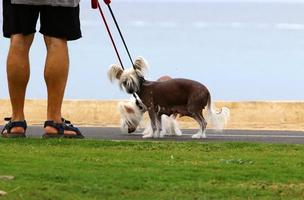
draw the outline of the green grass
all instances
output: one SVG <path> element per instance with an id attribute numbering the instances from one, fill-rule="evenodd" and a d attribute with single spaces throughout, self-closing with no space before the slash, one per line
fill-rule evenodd
<path id="1" fill-rule="evenodd" d="M 68 200 L 105 199 L 122 200 L 151 199 L 179 199 L 183 200 L 206 199 L 304 199 L 304 145 L 285 145 L 238 143 L 207 143 L 191 142 L 185 143 L 163 142 L 127 142 L 80 140 L 44 140 L 38 139 L 8 140 L 0 139 L 0 175 L 13 175 L 16 179 L 9 181 L 0 180 L 0 189 L 9 193 L 0 200 L 10 199 L 15 200 L 59 200 L 64 199 Z"/>

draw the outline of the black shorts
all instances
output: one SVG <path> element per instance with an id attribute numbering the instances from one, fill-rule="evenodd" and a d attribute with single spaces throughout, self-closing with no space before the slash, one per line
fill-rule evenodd
<path id="1" fill-rule="evenodd" d="M 3 33 L 4 37 L 10 38 L 10 36 L 14 34 L 18 34 L 29 35 L 36 32 L 36 24 L 40 15 L 40 31 L 43 35 L 70 40 L 75 40 L 81 37 L 80 23 L 79 14 L 79 6 L 75 7 L 63 7 L 45 6 L 23 5 L 11 4 L 11 0 L 3 0 Z"/>

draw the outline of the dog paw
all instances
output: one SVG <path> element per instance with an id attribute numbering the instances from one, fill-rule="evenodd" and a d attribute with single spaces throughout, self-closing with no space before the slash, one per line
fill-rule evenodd
<path id="1" fill-rule="evenodd" d="M 157 131 L 153 133 L 153 138 L 160 138 L 161 137 L 161 133 L 158 131 Z"/>
<path id="2" fill-rule="evenodd" d="M 178 136 L 182 136 L 182 132 L 180 131 L 175 131 L 175 135 Z"/>
<path id="3" fill-rule="evenodd" d="M 206 133 L 206 129 L 202 134 L 201 138 L 207 138 Z"/>
<path id="4" fill-rule="evenodd" d="M 191 138 L 196 139 L 200 139 L 201 138 L 201 134 L 195 134 L 191 136 L 193 137 Z"/>
<path id="5" fill-rule="evenodd" d="M 193 140 L 194 139 L 197 139 L 206 138 L 206 135 L 201 133 L 199 133 L 192 135 Z"/>
<path id="6" fill-rule="evenodd" d="M 161 132 L 159 135 L 159 138 L 164 138 L 167 134 L 165 132 Z"/>
<path id="7" fill-rule="evenodd" d="M 153 134 L 145 134 L 147 135 L 143 135 L 142 138 L 146 139 L 147 138 L 153 138 Z"/>

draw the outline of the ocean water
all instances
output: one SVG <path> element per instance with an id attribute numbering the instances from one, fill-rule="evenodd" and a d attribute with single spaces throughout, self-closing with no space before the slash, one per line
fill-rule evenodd
<path id="1" fill-rule="evenodd" d="M 116 1 L 112 2 L 112 8 L 116 16 L 131 52 L 133 58 L 140 55 L 146 58 L 150 65 L 149 71 L 146 78 L 153 81 L 162 75 L 194 79 L 208 86 L 214 100 L 242 101 L 265 100 L 304 100 L 304 3 L 263 3 L 199 2 L 149 2 L 141 1 L 135 3 Z M 81 1 L 81 19 L 83 35 L 82 39 L 70 43 L 70 72 L 65 99 L 125 99 L 131 97 L 120 91 L 117 84 L 111 84 L 107 78 L 107 71 L 110 64 L 118 62 L 98 11 L 90 8 L 89 1 Z M 40 33 L 36 35 L 30 55 L 31 61 L 31 79 L 28 86 L 27 98 L 46 99 L 46 89 L 43 78 L 43 69 L 46 50 Z M 8 98 L 5 67 L 5 63 L 9 40 L 0 38 L 0 98 Z M 126 67 L 130 67 L 131 65 L 106 7 L 103 7 Z M 0 23 L 2 27 L 2 17 Z"/>

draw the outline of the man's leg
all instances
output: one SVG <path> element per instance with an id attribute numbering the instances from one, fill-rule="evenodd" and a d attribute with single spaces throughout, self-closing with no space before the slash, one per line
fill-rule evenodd
<path id="1" fill-rule="evenodd" d="M 12 121 L 21 121 L 25 119 L 24 112 L 24 105 L 26 89 L 28 82 L 30 74 L 29 54 L 29 50 L 31 46 L 34 37 L 34 33 L 27 36 L 20 34 L 16 34 L 11 36 L 11 41 L 8 55 L 7 60 L 7 71 L 8 85 L 10 97 L 12 108 Z M 19 127 L 15 127 L 10 131 L 15 132 L 22 133 L 24 132 L 23 128 Z"/>
<path id="2" fill-rule="evenodd" d="M 69 61 L 67 41 L 64 39 L 55 38 L 55 37 L 44 36 L 44 40 L 47 48 L 47 55 L 46 59 L 44 75 L 47 88 L 48 97 L 47 114 L 47 120 L 52 120 L 57 123 L 62 123 L 61 116 L 61 110 L 65 89 L 68 76 L 69 66 Z M 46 133 L 57 133 L 56 129 L 52 127 L 46 127 L 45 130 Z M 69 131 L 65 131 L 65 134 L 75 134 L 75 132 Z"/>

